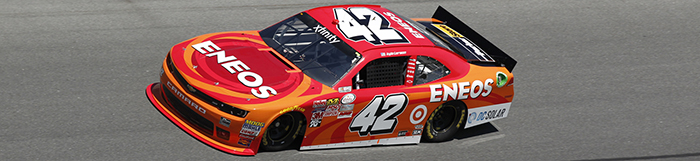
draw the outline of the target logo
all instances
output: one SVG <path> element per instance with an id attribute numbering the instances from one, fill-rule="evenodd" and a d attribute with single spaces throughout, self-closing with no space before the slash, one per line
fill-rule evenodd
<path id="1" fill-rule="evenodd" d="M 412 111 L 410 117 L 410 122 L 413 124 L 417 124 L 423 121 L 427 115 L 427 107 L 424 105 L 418 105 L 420 106 L 416 106 Z"/>

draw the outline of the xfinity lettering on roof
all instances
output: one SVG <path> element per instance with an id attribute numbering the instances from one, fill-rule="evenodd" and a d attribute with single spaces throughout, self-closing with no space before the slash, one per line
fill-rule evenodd
<path id="1" fill-rule="evenodd" d="M 316 25 L 318 26 L 313 27 L 314 31 L 328 40 L 331 44 L 335 43 L 340 42 L 340 41 L 337 36 L 332 33 L 329 31 L 324 27 L 320 25 Z"/>

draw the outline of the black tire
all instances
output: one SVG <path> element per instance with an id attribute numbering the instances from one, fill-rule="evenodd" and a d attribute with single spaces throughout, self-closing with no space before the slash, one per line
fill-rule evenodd
<path id="1" fill-rule="evenodd" d="M 463 125 L 466 113 L 466 107 L 458 102 L 448 102 L 441 105 L 435 109 L 429 117 L 426 123 L 422 137 L 424 141 L 433 142 L 440 142 L 450 140 L 452 140 L 454 136 L 459 130 Z"/>
<path id="2" fill-rule="evenodd" d="M 303 135 L 304 127 L 304 122 L 303 115 L 298 114 L 294 113 L 285 113 L 274 120 L 267 128 L 263 135 L 262 140 L 260 144 L 261 149 L 268 151 L 275 151 L 284 150 L 290 146 L 299 136 Z"/>

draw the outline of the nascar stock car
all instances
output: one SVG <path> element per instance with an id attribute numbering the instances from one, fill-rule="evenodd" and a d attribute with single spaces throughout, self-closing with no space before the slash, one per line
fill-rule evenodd
<path id="1" fill-rule="evenodd" d="M 237 31 L 206 34 L 182 42 L 174 46 L 163 61 L 160 82 L 149 85 L 145 91 L 150 102 L 170 121 L 196 139 L 218 150 L 237 155 L 254 155 L 260 150 L 272 151 L 286 149 L 294 142 L 302 150 L 400 144 L 415 144 L 421 141 L 435 142 L 451 140 L 458 130 L 507 117 L 514 94 L 512 70 L 517 62 L 440 6 L 431 18 L 408 19 L 378 5 L 338 5 L 315 8 L 301 12 L 260 31 Z"/>

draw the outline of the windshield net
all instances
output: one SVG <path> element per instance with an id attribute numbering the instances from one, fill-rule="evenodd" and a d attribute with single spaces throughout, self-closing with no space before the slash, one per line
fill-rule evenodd
<path id="1" fill-rule="evenodd" d="M 360 55 L 354 51 L 341 51 L 335 44 L 343 43 L 337 39 L 328 40 L 328 34 L 333 34 L 326 30 L 316 22 L 304 22 L 298 18 L 307 19 L 311 17 L 304 17 L 297 15 L 259 32 L 263 39 L 267 44 L 293 63 L 307 75 L 323 84 L 332 87 L 354 64 L 359 59 Z M 319 32 L 319 30 L 324 30 L 327 32 Z M 317 24 L 315 25 L 306 25 L 308 24 Z"/>

